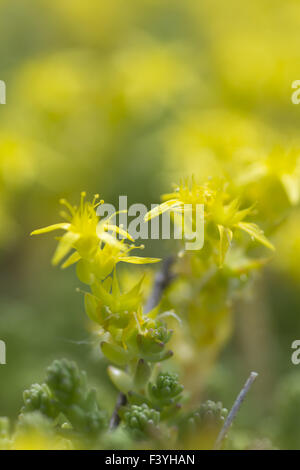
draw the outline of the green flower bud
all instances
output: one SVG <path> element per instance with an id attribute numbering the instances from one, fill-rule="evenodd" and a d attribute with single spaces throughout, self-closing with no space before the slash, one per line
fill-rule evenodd
<path id="1" fill-rule="evenodd" d="M 106 426 L 106 417 L 102 410 L 98 409 L 91 411 L 87 411 L 80 408 L 75 405 L 70 411 L 67 415 L 72 423 L 75 430 L 76 430 L 88 436 L 96 435 L 103 431 Z"/>
<path id="2" fill-rule="evenodd" d="M 184 387 L 178 382 L 178 376 L 177 374 L 165 372 L 166 373 L 160 373 L 158 376 L 155 384 L 150 383 L 148 389 L 149 395 L 154 404 L 159 407 L 167 406 L 172 405 L 178 402 L 181 398 L 180 394 L 182 393 Z"/>
<path id="3" fill-rule="evenodd" d="M 214 402 L 208 399 L 205 403 L 201 404 L 199 411 L 200 415 L 200 418 L 205 422 L 212 422 L 218 424 L 222 424 L 226 417 L 228 413 L 228 409 L 224 408 L 221 402 Z"/>
<path id="4" fill-rule="evenodd" d="M 82 400 L 82 397 L 86 388 L 86 376 L 85 372 L 80 371 L 75 363 L 64 359 L 60 360 L 55 360 L 47 370 L 46 383 L 53 393 L 56 399 L 61 403 L 65 405 L 68 405 Z"/>
<path id="5" fill-rule="evenodd" d="M 198 409 L 194 411 L 185 418 L 185 422 L 190 430 L 194 430 L 199 427 L 212 426 L 217 428 L 222 426 L 225 419 L 228 413 L 228 409 L 224 408 L 221 402 L 215 402 L 208 400 L 202 404 Z"/>
<path id="6" fill-rule="evenodd" d="M 49 387 L 45 384 L 33 384 L 29 389 L 24 391 L 23 395 L 24 405 L 21 412 L 24 413 L 35 411 L 39 411 L 50 418 L 54 418 L 58 415 L 59 411 L 56 402 L 50 392 Z"/>
<path id="7" fill-rule="evenodd" d="M 65 415 L 72 425 L 74 431 L 91 435 L 96 435 L 104 429 L 106 425 L 106 415 L 99 407 L 95 390 L 88 388 L 85 372 L 79 370 L 75 363 L 64 359 L 54 361 L 52 365 L 47 369 L 47 376 L 46 381 L 50 391 L 56 400 L 58 410 Z"/>
<path id="8" fill-rule="evenodd" d="M 160 413 L 156 410 L 149 408 L 145 403 L 141 405 L 132 405 L 128 408 L 126 410 L 123 417 L 125 424 L 129 431 L 133 434 L 135 438 L 140 439 L 145 438 L 154 434 L 155 430 L 159 423 L 160 419 Z"/>
<path id="9" fill-rule="evenodd" d="M 173 355 L 172 351 L 164 349 L 166 344 L 170 339 L 172 335 L 172 330 L 169 330 L 159 322 L 157 327 L 147 329 L 143 334 L 137 334 L 137 344 L 141 355 L 146 361 L 153 362 L 158 362 L 167 359 Z"/>

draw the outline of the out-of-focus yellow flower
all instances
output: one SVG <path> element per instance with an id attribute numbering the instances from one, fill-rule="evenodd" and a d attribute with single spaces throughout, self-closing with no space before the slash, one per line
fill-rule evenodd
<path id="1" fill-rule="evenodd" d="M 192 92 L 195 81 L 195 75 L 190 65 L 184 58 L 184 47 L 177 44 L 161 44 L 149 36 L 143 35 L 138 35 L 132 45 L 120 51 L 114 58 L 112 71 L 114 72 L 112 78 L 115 88 L 121 91 L 128 107 L 131 111 L 138 114 L 147 115 L 148 113 L 156 115 L 165 107 L 175 105 L 180 96 Z M 200 87 L 198 82 L 198 94 Z"/>
<path id="2" fill-rule="evenodd" d="M 184 161 L 185 174 L 201 174 L 203 178 L 229 175 L 233 179 L 244 169 L 245 165 L 264 153 L 266 142 L 272 139 L 272 133 L 269 127 L 263 122 L 255 117 L 231 109 L 217 108 L 202 110 L 196 110 L 192 108 L 181 111 L 177 120 L 169 125 L 162 135 L 163 143 L 167 154 L 170 158 L 169 165 L 173 170 L 181 170 L 182 162 Z"/>
<path id="3" fill-rule="evenodd" d="M 38 411 L 22 414 L 20 413 L 15 432 L 10 436 L 11 442 L 10 449 L 15 450 L 70 450 L 74 449 L 73 443 L 59 434 L 59 430 L 54 428 L 52 422 L 41 413 Z"/>
<path id="4" fill-rule="evenodd" d="M 44 434 L 40 431 L 36 431 L 34 432 L 30 432 L 26 434 L 18 435 L 14 441 L 12 447 L 13 450 L 72 450 L 73 448 L 70 441 L 67 441 L 66 439 L 50 437 Z"/>
<path id="5" fill-rule="evenodd" d="M 62 2 L 58 0 L 47 0 L 48 8 L 55 10 L 55 14 L 59 16 L 64 22 L 65 28 L 77 37 L 81 38 L 81 41 L 90 45 L 98 45 L 113 42 L 117 42 L 124 29 L 126 32 L 130 25 L 130 21 L 135 15 L 135 10 L 139 7 L 139 3 L 133 2 L 133 5 L 129 4 L 125 4 L 120 0 L 116 0 L 113 2 L 100 2 L 97 0 L 90 0 L 86 3 L 79 0 L 66 0 Z"/>
<path id="6" fill-rule="evenodd" d="M 274 266 L 280 271 L 282 271 L 292 277 L 298 282 L 300 282 L 299 262 L 300 258 L 300 212 L 298 208 L 290 217 L 286 223 L 282 225 L 276 234 L 275 237 L 277 248 L 276 256 L 274 259 Z"/>
<path id="7" fill-rule="evenodd" d="M 290 204 L 295 205 L 299 202 L 300 198 L 300 151 L 299 147 L 296 147 L 285 150 L 281 146 L 277 146 L 264 158 L 257 159 L 250 165 L 245 167 L 244 172 L 239 178 L 238 183 L 246 185 L 267 178 L 272 179 L 279 182 L 283 187 L 289 200 Z"/>

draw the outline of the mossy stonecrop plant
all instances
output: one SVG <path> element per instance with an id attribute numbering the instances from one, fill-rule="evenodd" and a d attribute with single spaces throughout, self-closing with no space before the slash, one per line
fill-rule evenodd
<path id="1" fill-rule="evenodd" d="M 198 204 L 204 204 L 204 247 L 197 251 L 185 251 L 184 243 L 176 264 L 176 277 L 168 289 L 163 304 L 164 308 L 174 308 L 179 312 L 185 328 L 180 329 L 172 341 L 181 349 L 184 342 L 184 350 L 190 349 L 186 355 L 181 355 L 178 359 L 185 371 L 185 381 L 195 388 L 192 393 L 199 394 L 197 387 L 203 381 L 195 379 L 194 371 L 200 361 L 204 358 L 202 366 L 198 373 L 202 375 L 212 366 L 220 349 L 229 338 L 232 328 L 232 307 L 234 299 L 246 288 L 256 272 L 269 260 L 274 247 L 256 223 L 257 209 L 254 205 L 248 206 L 245 198 L 238 195 L 241 191 L 231 182 L 220 179 L 211 179 L 199 185 L 194 178 L 174 186 L 174 192 L 162 196 L 163 203 L 148 213 L 144 219 L 149 220 L 166 211 L 173 211 L 173 222 L 183 227 L 183 211 L 186 204 L 191 204 L 194 208 Z"/>
<path id="2" fill-rule="evenodd" d="M 23 395 L 24 403 L 21 413 L 39 411 L 44 415 L 51 419 L 57 419 L 60 414 L 63 414 L 68 420 L 75 432 L 91 437 L 99 434 L 105 427 L 107 419 L 105 413 L 100 408 L 98 403 L 95 389 L 90 389 L 87 384 L 86 374 L 78 369 L 75 363 L 64 360 L 56 360 L 47 370 L 45 383 L 41 384 L 33 384 L 30 389 L 26 390 Z"/>
<path id="3" fill-rule="evenodd" d="M 136 439 L 155 435 L 154 430 L 159 426 L 165 438 L 170 435 L 170 429 L 165 423 L 176 424 L 178 428 L 186 428 L 186 423 L 193 421 L 196 426 L 202 414 L 195 411 L 191 414 L 179 413 L 183 387 L 179 384 L 177 375 L 166 372 L 159 373 L 158 364 L 173 354 L 166 346 L 173 334 L 167 324 L 168 316 L 173 317 L 174 313 L 169 311 L 160 313 L 160 305 L 149 312 L 144 312 L 141 288 L 143 278 L 129 292 L 121 292 L 115 268 L 119 262 L 137 264 L 156 263 L 159 259 L 134 256 L 130 253 L 137 247 L 129 233 L 122 228 L 112 224 L 107 219 L 102 221 L 96 214 L 96 207 L 103 202 L 96 195 L 92 203 L 85 201 L 85 193 L 82 193 L 79 207 L 73 207 L 63 200 L 62 204 L 68 208 L 69 213 L 62 212 L 67 221 L 34 231 L 33 235 L 45 233 L 60 229 L 66 232 L 60 239 L 53 257 L 53 264 L 62 263 L 62 269 L 75 263 L 78 279 L 89 286 L 90 291 L 85 293 L 85 310 L 90 319 L 98 324 L 103 337 L 101 344 L 102 352 L 112 364 L 108 368 L 109 376 L 118 390 L 127 396 L 128 405 L 119 411 L 123 426 L 132 431 Z M 230 197 L 225 185 L 214 181 L 199 186 L 193 179 L 191 186 L 187 183 L 179 186 L 175 192 L 165 197 L 167 201 L 146 215 L 146 221 L 168 210 L 176 209 L 174 219 L 181 217 L 184 204 L 205 204 L 205 232 L 206 242 L 210 247 L 209 256 L 204 256 L 204 265 L 208 268 L 213 264 L 219 268 L 224 268 L 227 253 L 236 234 L 243 231 L 270 249 L 274 249 L 257 225 L 251 222 L 246 222 L 245 218 L 251 213 L 252 208 L 240 209 L 238 199 Z M 76 413 L 72 413 L 73 400 L 60 404 L 62 398 L 48 401 L 53 392 L 47 381 L 40 389 L 34 387 L 29 394 L 29 402 L 38 404 L 36 408 L 53 418 L 59 409 L 69 420 L 74 429 L 79 428 L 87 433 L 95 429 L 100 432 L 104 419 L 100 419 L 101 413 L 95 404 L 95 399 L 91 400 L 85 398 L 79 400 L 75 407 Z M 201 259 L 201 253 L 186 253 L 186 257 L 192 265 L 194 259 Z M 93 419 L 87 419 L 88 408 L 86 403 L 93 403 Z M 217 415 L 221 409 L 224 417 L 223 406 L 216 404 Z M 83 418 L 76 416 L 79 409 L 83 412 Z M 116 234 L 122 235 L 122 240 L 117 239 Z M 66 374 L 68 366 L 62 366 Z M 214 416 L 209 410 L 208 414 Z"/>
<path id="4" fill-rule="evenodd" d="M 225 258 L 235 234 L 242 231 L 248 234 L 252 239 L 257 241 L 273 251 L 273 246 L 265 236 L 262 230 L 254 223 L 246 220 L 253 211 L 253 207 L 248 207 L 241 209 L 241 202 L 239 198 L 234 196 L 228 182 L 221 180 L 213 179 L 200 186 L 193 177 L 190 183 L 188 179 L 179 185 L 175 185 L 174 192 L 162 195 L 164 202 L 156 207 L 146 214 L 145 222 L 167 211 L 173 211 L 175 225 L 183 217 L 185 206 L 190 205 L 196 210 L 197 204 L 203 204 L 204 208 L 205 238 L 206 244 L 214 245 L 214 260 L 221 268 L 224 264 Z"/>
<path id="5" fill-rule="evenodd" d="M 108 371 L 111 380 L 120 391 L 124 393 L 132 392 L 130 402 L 140 401 L 143 395 L 154 368 L 155 364 L 171 357 L 172 352 L 165 347 L 172 335 L 172 331 L 168 329 L 166 322 L 168 312 L 159 313 L 158 307 L 145 314 L 143 310 L 143 302 L 141 290 L 142 280 L 137 283 L 131 290 L 125 293 L 121 291 L 117 277 L 116 268 L 117 263 L 122 262 L 137 264 L 154 263 L 160 260 L 153 258 L 145 258 L 131 255 L 132 250 L 136 247 L 131 236 L 121 228 L 111 224 L 106 220 L 102 222 L 96 214 L 96 208 L 102 201 L 97 202 L 97 195 L 91 203 L 85 201 L 85 195 L 83 192 L 79 208 L 72 207 L 64 199 L 60 202 L 69 209 L 69 214 L 62 213 L 67 218 L 67 222 L 57 224 L 32 232 L 32 234 L 39 234 L 61 229 L 67 232 L 59 239 L 58 246 L 53 257 L 53 264 L 57 264 L 68 258 L 62 264 L 63 269 L 76 263 L 76 271 L 79 279 L 90 287 L 90 292 L 85 292 L 85 310 L 90 319 L 98 324 L 105 340 L 101 342 L 101 348 L 103 353 L 113 365 L 109 366 Z M 121 234 L 124 238 L 120 241 L 113 234 Z"/>
<path id="6" fill-rule="evenodd" d="M 118 226 L 111 224 L 106 220 L 101 221 L 96 212 L 96 207 L 103 202 L 97 202 L 97 195 L 92 203 L 85 202 L 85 193 L 82 194 L 79 208 L 70 206 L 65 200 L 60 201 L 69 209 L 70 214 L 64 214 L 68 219 L 67 223 L 55 224 L 45 228 L 32 232 L 32 234 L 39 234 L 59 229 L 67 231 L 60 239 L 53 258 L 53 263 L 58 264 L 68 255 L 67 260 L 62 264 L 63 268 L 76 263 L 76 270 L 79 280 L 90 286 L 90 292 L 85 293 L 85 306 L 86 312 L 90 319 L 98 324 L 105 338 L 101 344 L 102 352 L 111 362 L 120 366 L 128 366 L 130 378 L 136 382 L 140 380 L 134 377 L 136 373 L 140 374 L 139 360 L 143 359 L 151 364 L 170 357 L 171 352 L 165 350 L 165 344 L 169 341 L 171 334 L 157 309 L 145 315 L 143 311 L 141 289 L 142 279 L 130 291 L 123 293 L 120 288 L 115 270 L 117 263 L 122 262 L 137 264 L 154 263 L 160 260 L 155 258 L 145 258 L 131 255 L 132 250 L 137 248 L 130 234 Z M 121 380 L 119 370 L 111 368 L 109 372 L 111 377 L 123 391 L 127 388 L 127 376 Z M 120 241 L 113 234 L 121 234 L 124 238 Z"/>

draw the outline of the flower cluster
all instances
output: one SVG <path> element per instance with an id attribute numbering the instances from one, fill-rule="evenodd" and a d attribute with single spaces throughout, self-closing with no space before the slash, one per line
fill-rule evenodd
<path id="1" fill-rule="evenodd" d="M 63 268 L 75 264 L 78 279 L 89 287 L 89 291 L 84 293 L 84 302 L 87 315 L 97 326 L 101 337 L 101 351 L 109 362 L 108 374 L 116 389 L 123 394 L 125 405 L 118 410 L 122 430 L 137 440 L 154 439 L 161 435 L 163 439 L 180 439 L 194 429 L 200 429 L 200 434 L 208 429 L 211 447 L 227 411 L 220 403 L 208 401 L 199 408 L 186 414 L 182 409 L 183 397 L 183 387 L 179 382 L 177 374 L 161 370 L 161 362 L 171 357 L 174 353 L 166 346 L 172 340 L 173 346 L 181 348 L 180 341 L 188 333 L 198 347 L 221 345 L 226 335 L 226 324 L 230 310 L 228 300 L 243 281 L 240 276 L 261 265 L 259 259 L 248 257 L 249 240 L 241 235 L 246 232 L 255 241 L 272 250 L 273 246 L 254 222 L 247 219 L 252 216 L 253 208 L 244 206 L 233 194 L 228 184 L 213 180 L 201 185 L 192 180 L 191 186 L 187 182 L 178 186 L 174 192 L 164 196 L 165 201 L 146 215 L 146 221 L 167 211 L 173 211 L 175 225 L 183 217 L 186 203 L 191 206 L 192 230 L 198 204 L 204 204 L 205 244 L 202 251 L 187 252 L 177 258 L 175 264 L 176 276 L 161 303 L 145 313 L 142 290 L 143 278 L 137 281 L 131 289 L 124 292 L 120 287 L 117 271 L 117 263 L 122 262 L 137 264 L 154 263 L 159 259 L 131 256 L 131 251 L 136 247 L 132 238 L 123 228 L 110 223 L 110 219 L 101 220 L 96 209 L 102 202 L 97 195 L 91 203 L 85 201 L 85 193 L 82 193 L 79 207 L 72 207 L 64 199 L 62 203 L 69 209 L 69 214 L 62 213 L 68 221 L 31 232 L 36 235 L 63 228 L 66 232 L 59 240 L 53 259 L 54 264 L 62 263 Z M 63 360 L 54 362 L 47 372 L 45 383 L 41 385 L 34 384 L 30 389 L 24 392 L 24 404 L 22 415 L 38 412 L 52 421 L 57 421 L 61 415 L 67 420 L 63 429 L 73 433 L 83 434 L 98 443 L 100 435 L 104 447 L 114 440 L 106 434 L 107 427 L 105 415 L 99 407 L 95 392 L 87 387 L 85 374 L 79 371 L 75 364 Z M 172 309 L 174 304 L 181 313 L 184 327 L 176 330 L 176 337 L 172 338 L 173 329 L 168 326 L 169 320 L 173 327 L 178 318 Z M 180 295 L 185 288 L 189 291 L 189 295 Z M 239 284 L 233 283 L 239 277 Z"/>
<path id="2" fill-rule="evenodd" d="M 134 242 L 129 233 L 116 225 L 110 223 L 109 219 L 100 220 L 96 210 L 98 206 L 105 201 L 99 199 L 99 195 L 95 195 L 92 202 L 85 201 L 86 193 L 82 191 L 79 207 L 70 205 L 65 199 L 61 199 L 61 204 L 66 207 L 67 211 L 62 211 L 61 214 L 66 221 L 48 226 L 41 229 L 34 230 L 30 235 L 37 235 L 63 229 L 66 233 L 59 238 L 59 242 L 53 257 L 52 261 L 54 265 L 59 264 L 63 259 L 67 257 L 62 265 L 65 268 L 73 264 L 77 263 L 77 267 L 78 277 L 85 283 L 92 285 L 95 280 L 103 280 L 111 273 L 115 266 L 119 261 L 139 264 L 157 262 L 159 259 L 134 257 L 130 256 L 131 249 L 137 248 L 134 244 L 130 245 L 122 241 L 117 240 L 114 234 L 119 234 L 129 241 Z"/>
<path id="3" fill-rule="evenodd" d="M 203 403 L 195 410 L 182 416 L 179 428 L 180 430 L 180 438 L 193 448 L 194 445 L 197 448 L 212 448 L 228 414 L 228 410 L 224 408 L 221 402 L 216 402 L 208 400 Z"/>
<path id="4" fill-rule="evenodd" d="M 217 250 L 217 263 L 222 267 L 224 263 L 226 255 L 229 249 L 235 233 L 239 231 L 246 232 L 254 240 L 264 245 L 269 249 L 274 250 L 273 246 L 265 236 L 262 230 L 254 223 L 244 220 L 252 213 L 253 207 L 248 207 L 241 209 L 241 201 L 237 198 L 231 196 L 228 185 L 225 181 L 213 180 L 209 181 L 203 184 L 198 184 L 193 177 L 190 185 L 188 180 L 175 187 L 174 192 L 162 196 L 164 202 L 147 213 L 145 217 L 146 221 L 151 219 L 167 211 L 172 211 L 174 216 L 175 223 L 180 221 L 187 207 L 191 205 L 192 217 L 194 219 L 197 211 L 197 205 L 201 204 L 204 205 L 205 240 L 207 244 L 216 245 L 216 240 L 219 239 Z M 190 226 L 195 227 L 194 220 Z"/>
<path id="5" fill-rule="evenodd" d="M 69 213 L 61 213 L 67 221 L 34 231 L 33 235 L 45 233 L 62 228 L 66 233 L 60 238 L 52 262 L 57 264 L 68 258 L 62 263 L 63 268 L 76 263 L 76 270 L 78 278 L 90 287 L 90 292 L 84 293 L 85 307 L 86 312 L 90 319 L 97 324 L 102 335 L 101 348 L 103 355 L 112 363 L 124 369 L 110 366 L 108 370 L 110 377 L 118 389 L 126 393 L 130 390 L 138 390 L 144 387 L 147 381 L 142 384 L 140 378 L 145 370 L 150 374 L 153 364 L 167 359 L 172 356 L 172 351 L 165 348 L 172 335 L 172 330 L 168 329 L 166 322 L 169 312 L 160 313 L 156 307 L 146 315 L 143 310 L 143 301 L 141 289 L 143 278 L 130 290 L 124 293 L 121 289 L 117 277 L 116 266 L 119 261 L 136 264 L 154 263 L 160 259 L 131 256 L 131 251 L 136 247 L 130 234 L 116 225 L 111 224 L 109 219 L 102 220 L 98 217 L 96 209 L 101 202 L 97 194 L 91 204 L 85 201 L 85 193 L 82 193 L 79 207 L 72 207 L 67 201 L 61 200 L 62 204 L 68 208 Z M 122 235 L 122 240 L 117 239 L 116 234 Z"/>
<path id="6" fill-rule="evenodd" d="M 176 333 L 175 346 L 185 352 L 179 359 L 186 371 L 186 379 L 191 385 L 196 393 L 201 380 L 195 381 L 193 377 L 188 376 L 189 371 L 194 369 L 193 361 L 200 361 L 203 353 L 204 362 L 212 364 L 221 348 L 230 335 L 232 327 L 232 302 L 249 283 L 255 272 L 269 260 L 274 247 L 257 223 L 257 210 L 254 204 L 248 205 L 248 200 L 242 195 L 237 197 L 237 186 L 232 182 L 219 178 L 212 178 L 200 184 L 193 178 L 174 186 L 174 191 L 162 196 L 163 202 L 146 214 L 145 220 L 150 220 L 170 210 L 175 226 L 185 227 L 184 220 L 186 210 L 191 216 L 190 230 L 182 234 L 189 240 L 192 233 L 197 234 L 198 228 L 196 218 L 200 203 L 204 209 L 203 220 L 204 244 L 200 250 L 186 250 L 184 242 L 180 246 L 176 266 L 177 277 L 167 291 L 164 308 L 175 308 L 183 319 L 185 328 Z M 206 373 L 204 367 L 200 374 Z"/>
<path id="7" fill-rule="evenodd" d="M 125 425 L 134 436 L 134 437 L 139 439 L 144 438 L 148 435 L 153 436 L 156 431 L 156 428 L 159 423 L 160 419 L 160 413 L 154 409 L 149 408 L 147 404 L 139 405 L 133 405 L 127 409 L 124 413 L 124 419 Z"/>
<path id="8" fill-rule="evenodd" d="M 166 406 L 174 405 L 180 401 L 182 392 L 184 387 L 178 382 L 178 375 L 173 373 L 165 372 L 159 374 L 155 384 L 149 383 L 149 395 L 152 401 L 157 407 L 162 408 Z"/>

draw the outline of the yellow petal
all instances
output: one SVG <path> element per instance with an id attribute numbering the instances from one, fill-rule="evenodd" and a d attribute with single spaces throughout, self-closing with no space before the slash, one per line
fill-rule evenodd
<path id="1" fill-rule="evenodd" d="M 128 246 L 120 241 L 117 240 L 116 237 L 113 236 L 103 231 L 101 234 L 99 230 L 97 233 L 99 239 L 107 244 L 117 248 L 121 251 L 126 251 L 128 248 Z"/>
<path id="2" fill-rule="evenodd" d="M 177 199 L 174 199 L 167 201 L 157 206 L 153 209 L 148 212 L 144 217 L 144 221 L 146 222 L 156 217 L 173 208 L 180 206 L 182 206 L 182 203 Z"/>
<path id="3" fill-rule="evenodd" d="M 68 253 L 73 247 L 73 244 L 77 241 L 80 236 L 79 234 L 72 232 L 67 232 L 60 240 L 56 249 L 56 250 L 52 259 L 52 263 L 53 265 L 57 265 Z"/>
<path id="4" fill-rule="evenodd" d="M 142 264 L 155 263 L 161 261 L 161 259 L 157 258 L 140 257 L 134 256 L 130 256 L 128 257 L 121 257 L 119 261 L 135 264 Z"/>
<path id="5" fill-rule="evenodd" d="M 220 255 L 220 262 L 219 260 L 220 267 L 222 267 L 228 250 L 230 246 L 232 240 L 232 236 L 233 236 L 232 232 L 229 228 L 225 227 L 222 225 L 218 225 L 218 228 L 220 236 L 220 249 L 219 247 Z"/>
<path id="6" fill-rule="evenodd" d="M 119 234 L 133 242 L 134 242 L 134 240 L 130 234 L 126 231 L 120 227 L 116 226 L 117 225 L 104 224 L 104 228 L 109 231 L 112 231 Z"/>
<path id="7" fill-rule="evenodd" d="M 239 228 L 249 234 L 251 237 L 259 242 L 273 251 L 275 250 L 275 248 L 269 240 L 265 237 L 264 233 L 256 224 L 252 223 L 241 222 L 235 225 L 235 226 Z"/>
<path id="8" fill-rule="evenodd" d="M 64 269 L 79 261 L 81 258 L 81 257 L 77 251 L 73 252 L 62 265 L 62 269 Z"/>
<path id="9" fill-rule="evenodd" d="M 32 231 L 30 235 L 36 235 L 46 233 L 60 229 L 67 230 L 68 230 L 71 224 L 69 223 L 57 223 L 43 228 Z"/>
<path id="10" fill-rule="evenodd" d="M 285 174 L 281 176 L 281 180 L 290 202 L 292 205 L 296 205 L 299 201 L 300 197 L 300 186 L 299 179 L 298 175 L 295 175 Z"/>

